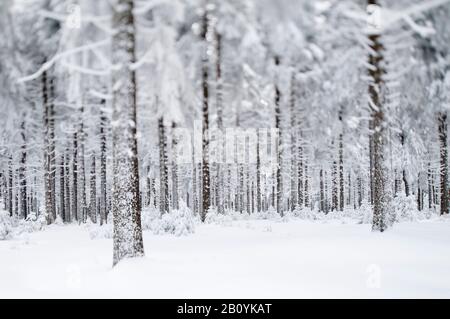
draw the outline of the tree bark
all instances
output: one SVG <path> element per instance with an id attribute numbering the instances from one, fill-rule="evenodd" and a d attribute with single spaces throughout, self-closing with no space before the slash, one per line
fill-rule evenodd
<path id="1" fill-rule="evenodd" d="M 208 73 L 208 69 L 207 40 L 208 26 L 209 20 L 207 12 L 208 9 L 205 7 L 202 24 L 202 38 L 205 47 L 204 49 L 202 63 L 202 101 L 203 105 L 202 110 L 202 198 L 201 221 L 205 222 L 206 216 L 211 204 L 210 193 L 210 181 L 209 158 L 209 102 Z"/>
<path id="2" fill-rule="evenodd" d="M 369 37 L 371 50 L 369 54 L 369 61 L 370 67 L 368 71 L 370 77 L 369 92 L 370 104 L 373 129 L 372 133 L 373 151 L 373 206 L 373 219 L 372 230 L 382 232 L 387 228 L 386 217 L 386 212 L 387 200 L 385 186 L 386 173 L 384 165 L 384 111 L 382 99 L 382 87 L 383 83 L 382 76 L 384 72 L 382 65 L 383 57 L 382 52 L 383 48 L 379 34 L 371 34 Z M 377 0 L 368 0 L 369 5 L 378 5 Z"/>
<path id="3" fill-rule="evenodd" d="M 121 81 L 123 85 L 113 85 L 113 151 L 113 184 L 112 207 L 114 227 L 113 240 L 113 266 L 125 258 L 144 256 L 144 248 L 142 236 L 140 195 L 139 184 L 139 170 L 137 140 L 136 72 L 129 67 L 136 62 L 135 53 L 135 29 L 133 11 L 134 4 L 132 0 L 118 0 L 117 5 L 113 7 L 113 29 L 116 31 L 112 40 L 112 62 L 119 67 L 113 71 L 113 79 L 114 83 Z"/>
<path id="4" fill-rule="evenodd" d="M 438 115 L 438 128 L 439 132 L 440 152 L 440 206 L 440 211 L 441 215 L 447 214 L 449 213 L 448 200 L 448 158 L 447 135 L 447 114 L 441 111 Z"/>

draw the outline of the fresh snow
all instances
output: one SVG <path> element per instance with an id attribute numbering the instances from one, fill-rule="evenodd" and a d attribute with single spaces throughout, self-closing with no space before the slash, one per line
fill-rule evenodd
<path id="1" fill-rule="evenodd" d="M 126 260 L 112 268 L 112 239 L 91 239 L 89 226 L 65 225 L 52 225 L 42 231 L 22 234 L 14 239 L 0 241 L 0 298 L 234 298 L 450 298 L 450 218 L 435 218 L 426 221 L 398 223 L 384 233 L 370 232 L 370 225 L 357 223 L 349 220 L 345 222 L 335 220 L 307 221 L 292 218 L 288 220 L 242 220 L 221 224 L 196 224 L 195 233 L 186 236 L 156 235 L 150 231 L 144 231 L 146 257 Z"/>

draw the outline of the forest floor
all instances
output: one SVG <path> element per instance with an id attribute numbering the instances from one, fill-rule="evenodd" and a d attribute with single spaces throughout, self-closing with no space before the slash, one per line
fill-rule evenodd
<path id="1" fill-rule="evenodd" d="M 42 231 L 23 235 L 13 240 L 0 241 L 0 298 L 26 297 L 56 298 L 279 298 L 353 297 L 358 298 L 409 298 L 450 297 L 450 219 L 435 219 L 430 221 L 401 223 L 384 233 L 371 233 L 369 225 L 357 224 L 353 222 L 323 221 L 314 222 L 297 220 L 275 222 L 266 220 L 236 221 L 227 226 L 210 224 L 196 226 L 195 234 L 178 237 L 171 235 L 154 235 L 150 232 L 144 232 L 146 257 L 126 260 L 112 269 L 112 239 L 91 239 L 87 227 L 74 225 L 64 226 L 53 225 Z"/>

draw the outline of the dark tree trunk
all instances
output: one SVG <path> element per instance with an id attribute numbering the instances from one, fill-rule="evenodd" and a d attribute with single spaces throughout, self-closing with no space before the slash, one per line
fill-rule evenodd
<path id="1" fill-rule="evenodd" d="M 383 82 L 382 76 L 384 72 L 382 68 L 383 55 L 382 54 L 383 49 L 379 34 L 369 34 L 370 46 L 369 61 L 370 67 L 368 71 L 371 80 L 369 86 L 369 93 L 372 122 L 373 126 L 372 134 L 373 150 L 373 206 L 373 221 L 372 230 L 382 232 L 387 228 L 386 217 L 386 210 L 387 200 L 385 187 L 386 171 L 385 173 L 384 160 L 384 110 L 382 98 Z M 378 5 L 377 0 L 369 0 L 367 4 Z"/>
<path id="2" fill-rule="evenodd" d="M 10 214 L 11 218 L 13 215 L 13 172 L 12 159 L 12 155 L 10 155 L 8 164 L 9 168 L 8 173 L 8 210 Z"/>
<path id="3" fill-rule="evenodd" d="M 176 123 L 172 123 L 172 177 L 172 208 L 176 210 L 180 209 L 179 208 L 179 203 L 178 178 L 177 147 L 177 142 L 178 144 L 177 138 L 174 134 L 174 131 L 176 127 Z"/>
<path id="4" fill-rule="evenodd" d="M 344 210 L 344 191 L 345 193 L 344 186 L 344 172 L 343 151 L 343 135 L 342 132 L 339 136 L 339 210 L 342 211 Z M 339 119 L 342 123 L 342 115 L 340 115 Z"/>
<path id="5" fill-rule="evenodd" d="M 282 197 L 283 186 L 282 183 L 282 171 L 281 167 L 282 163 L 282 141 L 281 118 L 281 104 L 280 106 L 281 98 L 281 93 L 278 86 L 278 82 L 275 85 L 275 127 L 278 133 L 277 143 L 277 147 L 276 151 L 277 155 L 276 178 L 276 203 L 277 213 L 281 216 L 283 216 Z M 274 57 L 276 67 L 280 65 L 280 60 L 278 56 Z"/>
<path id="6" fill-rule="evenodd" d="M 26 219 L 28 215 L 27 192 L 27 180 L 26 171 L 27 153 L 27 149 L 25 129 L 25 121 L 21 121 L 21 136 L 22 140 L 21 151 L 21 155 L 19 172 L 20 188 L 20 200 L 21 210 L 20 208 L 22 218 Z"/>
<path id="7" fill-rule="evenodd" d="M 70 191 L 70 160 L 69 149 L 66 150 L 65 161 L 65 222 L 71 222 L 71 212 Z"/>
<path id="8" fill-rule="evenodd" d="M 67 216 L 67 214 L 65 210 L 66 206 L 65 205 L 66 200 L 65 199 L 65 158 L 64 154 L 61 154 L 60 163 L 60 174 L 59 179 L 60 185 L 59 189 L 60 211 L 60 215 L 61 219 L 63 222 L 67 222 L 66 214 Z"/>
<path id="9" fill-rule="evenodd" d="M 449 213 L 448 200 L 448 161 L 447 138 L 447 114 L 442 112 L 438 113 L 438 125 L 440 148 L 440 195 L 441 201 L 440 206 L 440 211 L 441 215 L 447 214 Z"/>
<path id="10" fill-rule="evenodd" d="M 50 102 L 47 77 L 47 72 L 45 71 L 42 75 L 42 83 L 43 109 L 44 115 L 43 119 L 44 125 L 44 183 L 45 203 L 45 207 L 47 220 L 47 224 L 51 224 L 54 220 L 53 205 L 52 198 L 53 200 L 52 191 L 52 169 L 51 162 L 50 129 L 50 114 L 51 102 Z"/>
<path id="11" fill-rule="evenodd" d="M 167 149 L 167 138 L 164 123 L 163 117 L 161 117 L 158 122 L 159 132 L 159 140 L 160 162 L 160 210 L 161 214 L 169 213 L 169 195 L 168 174 L 168 165 L 167 160 L 168 162 Z"/>
<path id="12" fill-rule="evenodd" d="M 136 46 L 135 39 L 135 28 L 133 12 L 134 4 L 133 0 L 119 0 L 114 9 L 113 18 L 113 28 L 115 32 L 112 39 L 112 63 L 121 66 L 113 71 L 113 82 L 123 81 L 122 85 L 114 90 L 113 107 L 113 155 L 113 183 L 112 208 L 114 225 L 113 244 L 113 266 L 125 258 L 144 256 L 144 249 L 141 224 L 141 212 L 137 134 L 136 72 L 131 69 L 131 65 L 136 62 L 135 51 Z"/>
<path id="13" fill-rule="evenodd" d="M 324 184 L 323 169 L 320 169 L 319 177 L 320 183 L 319 181 L 320 187 L 320 206 L 319 204 L 320 210 L 321 212 L 325 212 L 325 195 Z"/>
<path id="14" fill-rule="evenodd" d="M 72 197 L 71 195 L 72 201 L 72 207 L 71 211 L 72 215 L 77 222 L 79 221 L 78 208 L 78 134 L 76 131 L 73 136 L 73 143 L 72 166 Z"/>
<path id="15" fill-rule="evenodd" d="M 100 204 L 100 213 L 99 211 L 100 219 L 100 225 L 107 222 L 107 162 L 107 144 L 106 146 L 107 140 L 106 136 L 107 128 L 107 118 L 102 110 L 100 112 Z M 102 100 L 102 106 L 104 106 L 106 101 Z"/>
<path id="16" fill-rule="evenodd" d="M 203 16 L 202 27 L 202 39 L 205 46 L 203 54 L 202 67 L 202 104 L 203 102 L 202 111 L 202 198 L 201 221 L 204 222 L 211 204 L 210 193 L 210 181 L 209 158 L 209 102 L 208 73 L 207 37 L 209 20 L 207 12 L 208 8 L 205 8 L 205 12 Z"/>
<path id="17" fill-rule="evenodd" d="M 96 223 L 97 221 L 97 192 L 96 171 L 96 160 L 95 153 L 93 153 L 91 157 L 91 161 L 90 180 L 90 200 L 89 211 L 89 215 L 91 222 Z"/>

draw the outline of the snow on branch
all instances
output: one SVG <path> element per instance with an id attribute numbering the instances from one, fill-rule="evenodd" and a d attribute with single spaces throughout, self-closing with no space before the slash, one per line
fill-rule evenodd
<path id="1" fill-rule="evenodd" d="M 34 80 L 40 77 L 44 72 L 48 70 L 59 60 L 70 55 L 85 51 L 88 51 L 108 44 L 110 40 L 101 41 L 82 46 L 60 53 L 56 54 L 53 58 L 43 64 L 40 69 L 36 72 L 28 76 L 23 77 L 18 80 L 18 83 L 22 83 Z"/>
<path id="2" fill-rule="evenodd" d="M 378 20 L 377 31 L 382 31 L 387 29 L 396 23 L 403 21 L 407 23 L 411 28 L 421 36 L 426 37 L 434 33 L 434 29 L 416 24 L 411 17 L 415 15 L 420 14 L 446 4 L 450 3 L 450 0 L 427 0 L 403 10 L 395 10 L 379 7 L 375 8 L 371 8 L 372 12 L 368 15 L 362 11 L 357 11 L 353 9 L 343 10 L 343 14 L 349 18 L 356 20 L 365 21 L 369 22 L 374 19 L 375 14 Z M 373 28 L 370 28 L 369 33 L 376 32 Z"/>

